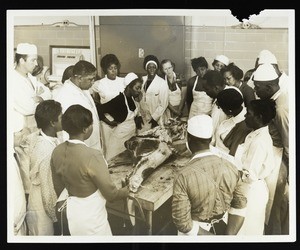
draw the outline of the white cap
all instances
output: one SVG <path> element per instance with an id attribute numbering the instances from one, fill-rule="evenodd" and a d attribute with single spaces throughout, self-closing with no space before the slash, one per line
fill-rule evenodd
<path id="1" fill-rule="evenodd" d="M 28 55 L 37 54 L 37 49 L 36 45 L 27 43 L 21 43 L 19 44 L 18 44 L 16 52 L 18 54 Z"/>
<path id="2" fill-rule="evenodd" d="M 126 86 L 132 82 L 134 80 L 138 78 L 138 77 L 135 73 L 131 72 L 129 73 L 125 76 L 124 81 L 125 86 Z"/>
<path id="3" fill-rule="evenodd" d="M 261 51 L 260 52 L 258 58 L 259 58 L 258 60 L 258 64 L 266 64 L 264 63 L 273 64 L 277 64 L 277 60 L 274 54 L 268 50 L 263 50 Z"/>
<path id="4" fill-rule="evenodd" d="M 255 71 L 253 75 L 253 81 L 269 81 L 277 79 L 279 77 L 274 68 L 273 65 L 269 64 L 262 64 L 258 66 L 258 67 Z"/>
<path id="5" fill-rule="evenodd" d="M 219 61 L 226 65 L 227 67 L 229 63 L 229 58 L 224 55 L 217 55 L 215 58 L 215 60 Z"/>
<path id="6" fill-rule="evenodd" d="M 188 120 L 187 127 L 187 132 L 192 135 L 196 137 L 201 138 L 207 139 L 212 137 L 213 127 L 212 119 L 209 115 L 201 114 L 202 115 L 198 115 L 194 116 Z"/>

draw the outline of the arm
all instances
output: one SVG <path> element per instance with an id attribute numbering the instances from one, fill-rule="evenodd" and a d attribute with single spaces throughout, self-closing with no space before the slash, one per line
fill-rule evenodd
<path id="1" fill-rule="evenodd" d="M 172 211 L 172 215 L 173 221 L 179 231 L 183 233 L 189 233 L 193 228 L 193 223 L 191 217 L 191 206 L 189 198 L 187 193 L 186 186 L 186 181 L 182 175 L 179 175 L 175 181 L 174 182 L 173 190 Z M 197 230 L 198 232 L 198 227 Z"/>
<path id="2" fill-rule="evenodd" d="M 50 162 L 51 168 L 52 178 L 54 189 L 56 193 L 57 197 L 59 197 L 59 196 L 65 187 L 64 183 L 62 179 L 61 175 L 57 174 L 55 169 L 53 157 L 51 157 L 51 161 Z"/>
<path id="3" fill-rule="evenodd" d="M 112 127 L 114 127 L 118 125 L 118 122 L 114 120 L 112 121 L 109 120 L 105 115 L 105 113 L 111 114 L 112 104 L 113 106 L 113 100 L 116 98 L 113 98 L 113 99 L 106 103 L 102 104 L 95 102 L 97 103 L 95 103 L 99 118 L 101 120 L 107 124 Z"/>
<path id="4" fill-rule="evenodd" d="M 152 118 L 156 121 L 160 120 L 159 119 L 163 114 L 168 106 L 169 98 L 169 89 L 167 84 L 162 78 L 160 81 L 160 78 L 158 83 L 156 83 L 160 86 L 157 86 L 159 93 L 158 103 L 157 107 L 153 113 L 152 115 L 151 113 Z"/>
<path id="5" fill-rule="evenodd" d="M 186 102 L 188 109 L 189 112 L 191 105 L 193 101 L 193 93 L 192 95 L 193 84 L 195 80 L 193 77 L 189 79 L 187 83 L 186 98 Z"/>
<path id="6" fill-rule="evenodd" d="M 128 186 L 126 186 L 120 189 L 117 189 L 117 188 L 111 179 L 108 169 L 107 164 L 105 160 L 101 154 L 97 154 L 99 155 L 94 155 L 90 160 L 88 170 L 88 172 L 92 180 L 106 200 L 111 201 L 117 200 L 125 198 L 129 195 L 129 190 Z"/>

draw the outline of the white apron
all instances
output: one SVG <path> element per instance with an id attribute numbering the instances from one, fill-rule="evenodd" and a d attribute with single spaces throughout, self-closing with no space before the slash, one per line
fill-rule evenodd
<path id="1" fill-rule="evenodd" d="M 108 160 L 125 150 L 124 142 L 129 139 L 136 134 L 136 127 L 134 119 L 137 114 L 138 108 L 137 108 L 133 111 L 130 110 L 125 96 L 124 94 L 125 99 L 125 103 L 127 107 L 128 114 L 124 122 L 123 122 L 119 124 L 111 130 L 109 141 L 109 142 L 106 148 L 106 160 Z"/>
<path id="2" fill-rule="evenodd" d="M 192 102 L 189 115 L 189 119 L 194 116 L 201 114 L 206 114 L 210 115 L 211 113 L 212 107 L 212 103 L 213 99 L 207 95 L 205 91 L 195 91 L 195 88 L 197 84 L 198 80 L 198 76 L 197 76 L 192 90 L 193 96 L 193 102 Z"/>
<path id="3" fill-rule="evenodd" d="M 67 200 L 67 216 L 69 229 L 71 236 L 92 235 L 112 235 L 111 229 L 108 220 L 107 221 L 106 201 L 98 189 L 96 192 L 85 198 L 81 198 L 73 196 L 69 196 Z"/>
<path id="4" fill-rule="evenodd" d="M 181 91 L 176 82 L 176 90 L 174 91 L 169 90 L 169 103 L 176 108 L 178 108 L 181 101 Z M 169 119 L 170 118 L 174 118 L 177 116 L 173 114 L 172 114 L 170 110 L 170 109 L 167 108 L 164 115 L 165 115 L 164 119 L 164 123 L 167 123 Z"/>

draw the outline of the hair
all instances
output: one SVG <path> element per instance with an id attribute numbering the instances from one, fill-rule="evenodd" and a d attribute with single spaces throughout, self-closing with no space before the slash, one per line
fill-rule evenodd
<path id="1" fill-rule="evenodd" d="M 251 108 L 256 116 L 260 116 L 264 125 L 267 125 L 276 115 L 276 104 L 274 100 L 270 99 L 259 99 L 255 100 L 252 100 L 250 103 L 250 107 L 248 108 Z"/>
<path id="2" fill-rule="evenodd" d="M 251 69 L 245 72 L 243 81 L 246 82 L 248 82 L 252 75 L 255 70 L 256 69 Z"/>
<path id="3" fill-rule="evenodd" d="M 35 112 L 35 118 L 37 125 L 37 127 L 42 129 L 42 130 L 48 127 L 49 126 L 51 121 L 58 121 L 58 117 L 61 113 L 62 111 L 62 107 L 60 103 L 56 101 L 52 100 L 44 100 L 37 105 Z"/>
<path id="4" fill-rule="evenodd" d="M 147 63 L 147 62 L 151 60 L 156 62 L 158 70 L 160 68 L 160 64 L 158 58 L 156 56 L 152 55 L 148 55 L 144 58 L 143 65 L 144 70 L 145 68 L 145 67 Z"/>
<path id="5" fill-rule="evenodd" d="M 79 75 L 84 76 L 92 74 L 96 71 L 97 71 L 96 67 L 91 63 L 87 61 L 83 60 L 79 60 L 74 66 L 73 71 L 73 76 L 75 75 Z"/>
<path id="6" fill-rule="evenodd" d="M 43 59 L 42 57 L 38 55 L 37 59 L 37 63 L 38 65 L 36 66 L 31 74 L 34 76 L 36 76 L 40 74 L 43 70 L 44 62 L 43 64 Z"/>
<path id="7" fill-rule="evenodd" d="M 212 86 L 224 86 L 225 84 L 224 79 L 221 73 L 217 71 L 211 70 L 212 71 L 208 71 L 204 76 L 203 79 L 207 81 L 207 85 L 208 84 Z"/>
<path id="8" fill-rule="evenodd" d="M 74 65 L 71 65 L 67 67 L 64 71 L 62 77 L 62 81 L 61 79 L 62 83 L 63 83 L 70 78 L 73 74 Z"/>
<path id="9" fill-rule="evenodd" d="M 119 61 L 119 60 L 115 54 L 107 54 L 104 56 L 103 57 L 100 62 L 100 65 L 102 69 L 105 74 L 107 73 L 109 67 L 113 64 L 115 64 L 117 67 L 119 72 L 121 65 Z"/>
<path id="10" fill-rule="evenodd" d="M 83 129 L 88 127 L 89 126 L 93 123 L 93 120 L 91 111 L 78 104 L 74 105 L 72 105 L 66 110 L 62 116 L 62 129 L 66 131 L 70 135 L 77 135 L 81 133 L 82 133 Z"/>
<path id="11" fill-rule="evenodd" d="M 202 138 L 196 137 L 191 134 L 187 132 L 189 146 L 191 151 L 194 152 L 198 151 L 200 149 L 204 149 L 209 148 L 210 142 L 211 144 L 212 137 L 210 138 Z"/>
<path id="12" fill-rule="evenodd" d="M 175 64 L 169 59 L 163 59 L 160 63 L 160 70 L 163 71 L 163 68 L 162 68 L 165 63 L 169 62 L 172 66 L 174 69 Z"/>
<path id="13" fill-rule="evenodd" d="M 208 64 L 205 58 L 201 56 L 201 57 L 191 59 L 191 64 L 194 71 L 198 70 L 196 69 L 200 67 L 204 67 L 208 68 Z"/>
<path id="14" fill-rule="evenodd" d="M 222 109 L 231 110 L 235 110 L 241 107 L 241 106 L 244 101 L 242 96 L 237 90 L 233 88 L 228 88 L 230 89 L 225 89 L 219 92 L 217 96 L 217 103 L 221 108 Z"/>
<path id="15" fill-rule="evenodd" d="M 226 72 L 231 72 L 232 75 L 234 79 L 239 80 L 241 80 L 243 77 L 243 70 L 242 70 L 237 66 L 233 63 L 228 64 L 230 65 L 224 67 L 224 68 L 221 69 L 221 73 L 222 75 Z"/>
<path id="16" fill-rule="evenodd" d="M 18 64 L 20 60 L 20 59 L 24 59 L 26 61 L 28 57 L 28 55 L 25 55 L 16 53 L 15 56 L 15 57 L 14 61 Z"/>

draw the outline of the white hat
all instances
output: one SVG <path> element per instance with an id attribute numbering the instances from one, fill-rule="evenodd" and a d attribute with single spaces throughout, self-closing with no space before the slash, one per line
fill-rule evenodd
<path id="1" fill-rule="evenodd" d="M 28 55 L 37 54 L 37 49 L 36 45 L 27 43 L 21 43 L 19 44 L 18 44 L 16 52 L 17 54 Z"/>
<path id="2" fill-rule="evenodd" d="M 131 72 L 129 73 L 125 76 L 124 81 L 125 86 L 126 86 L 132 82 L 134 80 L 138 78 L 138 77 L 135 73 Z"/>
<path id="3" fill-rule="evenodd" d="M 277 79 L 279 77 L 274 68 L 273 65 L 269 64 L 262 64 L 258 66 L 258 67 L 255 71 L 253 75 L 253 81 L 269 81 Z"/>
<path id="4" fill-rule="evenodd" d="M 229 63 L 229 58 L 223 55 L 217 55 L 215 58 L 215 60 L 219 61 L 226 65 L 227 67 Z"/>
<path id="5" fill-rule="evenodd" d="M 201 114 L 202 115 L 198 115 L 194 116 L 188 120 L 187 127 L 187 132 L 192 135 L 196 137 L 201 138 L 207 139 L 212 137 L 213 127 L 212 119 L 209 115 Z"/>
<path id="6" fill-rule="evenodd" d="M 260 52 L 258 58 L 259 58 L 258 60 L 258 64 L 262 64 L 266 63 L 271 64 L 277 64 L 277 60 L 274 54 L 268 50 L 263 50 L 261 51 Z"/>

